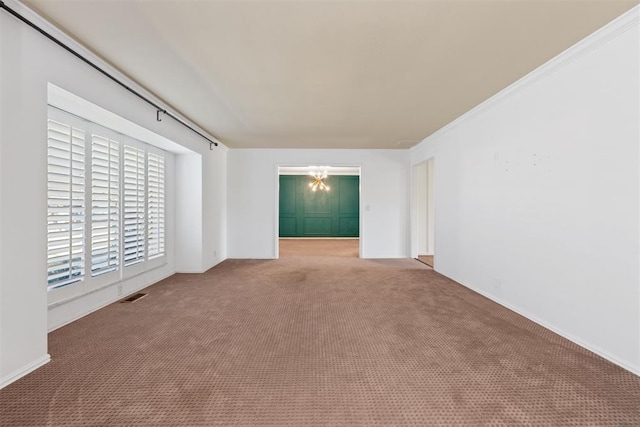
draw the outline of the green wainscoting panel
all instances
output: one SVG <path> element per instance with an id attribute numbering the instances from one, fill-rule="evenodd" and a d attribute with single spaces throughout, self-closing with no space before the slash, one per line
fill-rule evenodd
<path id="1" fill-rule="evenodd" d="M 315 237 L 332 236 L 332 217 L 316 217 L 318 216 L 311 217 L 307 216 L 303 217 L 302 236 Z"/>
<path id="2" fill-rule="evenodd" d="M 299 183 L 298 188 L 299 193 L 297 194 L 302 200 L 302 213 L 306 215 L 332 215 L 332 207 L 334 200 L 336 194 L 332 191 L 319 191 L 313 192 L 308 186 L 309 179 L 303 176 Z M 330 181 L 328 178 L 324 182 L 333 189 Z M 304 184 L 307 184 L 306 189 Z"/>
<path id="3" fill-rule="evenodd" d="M 280 189 L 281 195 L 285 193 L 285 197 L 280 197 L 279 208 L 280 214 L 290 214 L 295 215 L 296 211 L 296 189 L 295 187 L 296 183 L 296 179 L 288 179 L 295 177 L 280 176 Z"/>
<path id="4" fill-rule="evenodd" d="M 339 192 L 338 196 L 339 200 L 339 212 L 344 215 L 351 214 L 359 215 L 359 177 L 353 177 L 349 176 L 339 180 Z"/>
<path id="5" fill-rule="evenodd" d="M 332 190 L 312 192 L 308 185 L 313 179 L 307 175 L 281 175 L 280 180 L 279 223 L 279 237 L 359 237 L 359 176 L 330 176 L 324 181 Z"/>
<path id="6" fill-rule="evenodd" d="M 297 229 L 296 218 L 286 218 L 280 217 L 279 224 L 280 236 L 296 236 L 298 232 Z"/>

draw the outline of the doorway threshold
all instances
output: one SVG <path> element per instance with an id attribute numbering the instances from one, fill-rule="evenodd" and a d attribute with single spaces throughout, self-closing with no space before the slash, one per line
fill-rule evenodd
<path id="1" fill-rule="evenodd" d="M 428 266 L 433 268 L 434 266 L 434 256 L 432 255 L 418 255 L 416 259 L 417 260 L 422 263 Z"/>

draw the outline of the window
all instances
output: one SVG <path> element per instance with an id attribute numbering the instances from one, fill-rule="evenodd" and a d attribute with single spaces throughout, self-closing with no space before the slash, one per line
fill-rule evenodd
<path id="1" fill-rule="evenodd" d="M 85 131 L 70 124 L 48 119 L 48 196 L 47 271 L 49 288 L 61 287 L 78 281 L 84 276 L 85 264 Z"/>
<path id="2" fill-rule="evenodd" d="M 49 290 L 60 289 L 59 294 L 73 295 L 113 283 L 161 264 L 165 253 L 165 153 L 142 142 L 49 106 L 48 135 L 48 249 L 47 281 Z"/>

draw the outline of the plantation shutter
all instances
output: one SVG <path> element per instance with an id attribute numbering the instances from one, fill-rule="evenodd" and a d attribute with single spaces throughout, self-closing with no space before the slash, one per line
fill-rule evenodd
<path id="1" fill-rule="evenodd" d="M 154 258 L 164 254 L 165 234 L 165 221 L 164 178 L 164 156 L 149 152 L 147 160 L 147 168 L 148 206 L 147 213 L 148 235 L 148 254 L 149 258 Z"/>
<path id="2" fill-rule="evenodd" d="M 91 267 L 92 277 L 117 270 L 119 263 L 120 220 L 119 216 L 120 194 L 120 142 L 108 138 L 93 134 L 92 139 L 91 172 Z"/>
<path id="3" fill-rule="evenodd" d="M 146 242 L 145 223 L 146 214 L 145 209 L 145 155 L 144 150 L 126 145 L 124 147 L 124 169 L 123 167 L 124 179 L 123 187 L 124 193 L 123 203 L 124 231 L 124 265 L 129 266 L 144 261 L 145 255 L 145 246 Z"/>
<path id="4" fill-rule="evenodd" d="M 156 147 L 49 105 L 47 123 L 47 284 L 49 304 L 53 304 L 109 286 L 144 272 L 165 265 L 166 244 L 165 167 L 173 161 L 171 155 Z"/>
<path id="5" fill-rule="evenodd" d="M 82 129 L 49 118 L 48 123 L 48 152 L 47 239 L 47 284 L 49 289 L 60 287 L 79 281 L 84 277 L 85 247 L 85 133 Z"/>

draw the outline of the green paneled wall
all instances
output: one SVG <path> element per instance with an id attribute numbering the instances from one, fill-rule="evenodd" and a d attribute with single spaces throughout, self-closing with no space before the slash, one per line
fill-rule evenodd
<path id="1" fill-rule="evenodd" d="M 280 175 L 279 225 L 279 237 L 359 237 L 359 176 L 329 176 L 324 182 L 330 187 L 330 191 L 311 191 L 309 184 L 313 179 L 307 175 L 302 176 Z"/>

